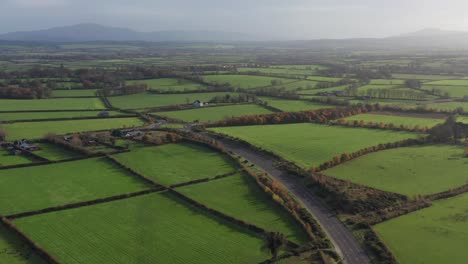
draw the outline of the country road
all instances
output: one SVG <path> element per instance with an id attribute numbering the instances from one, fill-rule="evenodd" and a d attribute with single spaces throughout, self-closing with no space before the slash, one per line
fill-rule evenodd
<path id="1" fill-rule="evenodd" d="M 333 211 L 325 205 L 308 189 L 294 176 L 280 170 L 274 166 L 275 158 L 257 151 L 246 146 L 241 145 L 226 139 L 220 139 L 219 141 L 229 150 L 247 159 L 261 168 L 268 173 L 274 178 L 283 184 L 298 200 L 302 202 L 306 209 L 315 217 L 329 237 L 334 245 L 338 253 L 342 256 L 344 263 L 351 264 L 364 264 L 371 263 L 370 260 L 350 231 L 337 219 Z"/>

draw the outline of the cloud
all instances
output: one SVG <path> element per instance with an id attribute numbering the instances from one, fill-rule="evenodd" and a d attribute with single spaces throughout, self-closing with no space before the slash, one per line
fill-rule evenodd
<path id="1" fill-rule="evenodd" d="M 65 6 L 69 4 L 69 0 L 10 0 L 11 4 L 18 7 L 25 8 L 39 8 L 56 7 Z"/>

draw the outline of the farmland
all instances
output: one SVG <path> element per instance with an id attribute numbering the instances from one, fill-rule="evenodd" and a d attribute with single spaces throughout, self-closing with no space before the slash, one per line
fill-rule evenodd
<path id="1" fill-rule="evenodd" d="M 468 87 L 466 86 L 453 86 L 443 85 L 445 86 L 439 85 L 423 85 L 422 88 L 431 92 L 436 91 L 438 91 L 443 94 L 447 93 L 449 97 L 463 97 L 467 95 L 468 95 Z"/>
<path id="2" fill-rule="evenodd" d="M 95 131 L 107 129 L 119 128 L 137 126 L 143 125 L 143 121 L 137 118 L 129 117 L 125 118 L 99 119 L 77 120 L 55 121 L 33 122 L 22 122 L 3 125 L 8 134 L 8 139 L 12 140 L 25 138 L 30 139 L 34 139 L 41 138 L 48 133 L 63 134 L 88 131 Z"/>
<path id="3" fill-rule="evenodd" d="M 313 75 L 315 72 L 315 70 L 298 69 L 288 68 L 287 69 L 281 68 L 237 68 L 238 72 L 243 73 L 248 72 L 246 73 L 252 72 L 256 73 L 256 72 L 269 74 L 290 75 L 297 75 L 302 76 Z"/>
<path id="4" fill-rule="evenodd" d="M 269 196 L 268 198 L 249 175 L 241 174 L 237 174 L 226 178 L 201 184 L 182 187 L 177 190 L 190 197 L 210 207 L 221 211 L 229 215 L 234 215 L 241 219 L 254 224 L 271 231 L 278 231 L 287 235 L 289 239 L 303 243 L 307 241 L 307 238 L 301 227 L 295 221 L 295 220 L 284 211 L 276 206 Z M 218 198 L 223 196 L 223 200 Z"/>
<path id="5" fill-rule="evenodd" d="M 65 98 L 61 99 L 51 99 L 29 100 L 2 99 L 0 99 L 0 111 L 23 111 L 46 110 L 98 110 L 105 109 L 104 105 L 99 98 Z"/>
<path id="6" fill-rule="evenodd" d="M 190 144 L 171 144 L 162 146 L 141 148 L 131 152 L 119 154 L 114 156 L 119 161 L 129 167 L 163 185 L 169 185 L 186 182 L 198 179 L 208 178 L 232 172 L 236 169 L 230 161 L 214 152 L 204 147 Z M 184 167 L 179 165 L 184 163 Z"/>
<path id="7" fill-rule="evenodd" d="M 391 192 L 400 193 L 411 197 L 418 194 L 423 195 L 431 194 L 445 191 L 465 184 L 468 179 L 466 172 L 466 159 L 463 158 L 463 149 L 459 147 L 439 145 L 434 146 L 414 147 L 408 147 L 382 151 L 375 153 L 366 155 L 354 160 L 325 171 L 323 172 L 327 175 Z"/>
<path id="8" fill-rule="evenodd" d="M 14 221 L 19 227 L 42 246 L 54 254 L 64 263 L 176 263 L 258 263 L 269 257 L 260 250 L 262 239 L 244 230 L 240 230 L 216 218 L 209 216 L 202 212 L 169 195 L 163 194 L 152 194 L 129 199 L 21 219 Z"/>
<path id="9" fill-rule="evenodd" d="M 247 89 L 259 87 L 266 87 L 275 85 L 275 81 L 279 83 L 285 84 L 290 83 L 296 81 L 293 79 L 289 79 L 270 77 L 261 76 L 239 75 L 211 75 L 204 77 L 204 81 L 211 83 L 216 83 L 220 84 L 229 83 L 232 87 L 236 88 L 240 88 Z"/>
<path id="10" fill-rule="evenodd" d="M 227 106 L 207 107 L 188 110 L 184 110 L 165 112 L 159 112 L 153 113 L 159 116 L 163 116 L 180 120 L 187 122 L 193 122 L 194 120 L 198 120 L 201 122 L 216 121 L 237 116 L 250 115 L 267 114 L 272 112 L 263 107 L 258 105 L 252 104 L 246 105 L 237 105 Z"/>
<path id="11" fill-rule="evenodd" d="M 91 97 L 96 96 L 97 89 L 74 89 L 72 90 L 54 90 L 53 93 L 53 97 Z"/>
<path id="12" fill-rule="evenodd" d="M 40 143 L 36 145 L 41 148 L 33 153 L 48 160 L 57 161 L 67 159 L 76 158 L 81 156 L 79 153 L 71 151 L 59 146 L 53 144 L 47 143 Z"/>
<path id="13" fill-rule="evenodd" d="M 0 263 L 17 264 L 47 264 L 39 256 L 35 254 L 33 250 L 27 245 L 3 226 L 3 224 L 0 224 L 0 247 L 1 251 L 0 256 Z"/>
<path id="14" fill-rule="evenodd" d="M 2 148 L 0 148 L 0 167 L 7 166 L 30 163 L 33 161 L 29 158 L 24 156 L 14 155 L 13 155 L 6 150 Z"/>
<path id="15" fill-rule="evenodd" d="M 183 91 L 202 90 L 204 89 L 203 85 L 198 84 L 193 82 L 181 79 L 169 78 L 162 78 L 160 79 L 135 80 L 128 81 L 129 84 L 147 84 L 149 88 L 162 91 Z"/>
<path id="16" fill-rule="evenodd" d="M 418 127 L 422 128 L 427 127 L 429 128 L 446 121 L 442 118 L 429 118 L 420 117 L 404 116 L 381 114 L 361 114 L 346 118 L 343 120 L 352 121 L 364 121 L 366 125 L 370 122 L 377 124 L 381 123 L 388 124 L 393 124 L 395 128 L 402 126 L 411 128 Z"/>
<path id="17" fill-rule="evenodd" d="M 28 112 L 6 113 L 0 113 L 0 120 L 3 121 L 28 120 L 47 119 L 60 119 L 75 118 L 98 117 L 99 111 L 69 111 L 57 112 Z M 114 111 L 108 111 L 109 116 L 115 116 L 120 115 L 124 116 L 129 114 L 126 114 Z"/>
<path id="18" fill-rule="evenodd" d="M 385 242 L 396 256 L 399 262 L 403 264 L 410 263 L 422 263 L 433 264 L 445 262 L 446 263 L 464 263 L 468 257 L 468 253 L 466 250 L 466 242 L 468 226 L 466 204 L 468 204 L 468 193 L 457 197 L 435 202 L 430 208 L 425 209 L 376 225 L 375 229 L 379 235 Z"/>
<path id="19" fill-rule="evenodd" d="M 416 138 L 417 134 L 402 132 L 379 131 L 357 128 L 345 128 L 307 123 L 302 124 L 278 125 L 236 127 L 216 128 L 210 129 L 216 132 L 239 138 L 260 147 L 273 152 L 288 160 L 295 162 L 304 167 L 317 166 L 345 152 L 352 152 L 367 147 L 389 142 L 399 141 L 410 138 Z"/>
<path id="20" fill-rule="evenodd" d="M 119 194 L 139 191 L 150 188 L 124 171 L 117 168 L 111 163 L 102 158 L 97 158 L 63 163 L 6 170 L 0 170 L 0 214 L 5 215 L 40 209 L 72 203 L 106 197 Z M 82 168 L 86 168 L 86 173 L 82 173 Z"/>
<path id="21" fill-rule="evenodd" d="M 333 108 L 333 106 L 317 103 L 307 101 L 295 100 L 289 100 L 281 99 L 270 97 L 261 97 L 262 100 L 268 103 L 268 105 L 286 112 L 295 112 L 309 110 L 313 110 L 329 108 Z"/>

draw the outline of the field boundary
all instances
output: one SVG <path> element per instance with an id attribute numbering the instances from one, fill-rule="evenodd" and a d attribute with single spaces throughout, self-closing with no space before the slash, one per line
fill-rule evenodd
<path id="1" fill-rule="evenodd" d="M 241 169 L 228 173 L 224 174 L 206 178 L 195 180 L 190 181 L 176 184 L 170 185 L 169 188 L 176 188 L 191 185 L 208 182 L 233 176 L 239 173 L 242 173 L 243 169 Z"/>

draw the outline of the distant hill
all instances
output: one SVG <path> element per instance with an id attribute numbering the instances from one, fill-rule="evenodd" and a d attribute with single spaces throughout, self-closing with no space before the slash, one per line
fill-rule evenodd
<path id="1" fill-rule="evenodd" d="M 13 32 L 0 35 L 0 40 L 35 42 L 79 42 L 102 41 L 140 41 L 163 42 L 170 42 L 174 41 L 181 42 L 206 41 L 228 42 L 229 41 L 245 41 L 254 40 L 254 38 L 246 34 L 231 32 L 209 31 L 167 31 L 145 32 L 140 32 L 125 28 L 109 27 L 96 24 L 80 24 L 72 26 L 58 27 L 44 30 L 30 31 Z"/>

